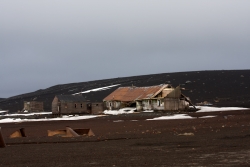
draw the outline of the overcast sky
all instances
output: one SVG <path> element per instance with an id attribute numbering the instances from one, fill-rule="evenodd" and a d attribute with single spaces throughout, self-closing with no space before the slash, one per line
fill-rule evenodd
<path id="1" fill-rule="evenodd" d="M 173 72 L 188 71 L 211 70 L 249 69 L 250 57 L 250 0 L 244 0 L 160 0 L 128 0 L 124 1 L 110 0 L 42 0 L 38 1 L 32 0 L 0 0 L 0 97 L 8 97 L 41 89 L 60 84 L 139 75 Z"/>

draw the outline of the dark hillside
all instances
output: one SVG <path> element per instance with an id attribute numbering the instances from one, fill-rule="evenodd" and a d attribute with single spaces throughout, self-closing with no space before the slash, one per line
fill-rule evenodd
<path id="1" fill-rule="evenodd" d="M 197 103 L 205 101 L 208 101 L 212 103 L 216 106 L 231 106 L 250 107 L 250 70 L 225 70 L 221 71 L 209 71 L 189 72 L 167 73 L 128 77 L 108 79 L 77 83 L 73 83 L 53 86 L 46 89 L 42 89 L 29 93 L 11 97 L 0 101 L 0 108 L 9 110 L 12 112 L 23 109 L 23 101 L 28 101 L 35 100 L 44 102 L 45 111 L 51 111 L 51 103 L 55 95 L 62 94 L 71 94 L 96 88 L 108 86 L 116 84 L 121 84 L 120 86 L 151 86 L 165 83 L 169 83 L 175 86 L 180 85 L 187 90 L 183 91 L 186 96 L 190 97 L 193 103 Z M 118 86 L 111 88 L 111 89 L 83 94 L 89 101 L 102 101 L 103 98 L 119 87 Z"/>

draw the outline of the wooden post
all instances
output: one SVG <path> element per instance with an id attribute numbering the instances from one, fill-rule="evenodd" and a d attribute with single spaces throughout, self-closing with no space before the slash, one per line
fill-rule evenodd
<path id="1" fill-rule="evenodd" d="M 6 147 L 6 145 L 1 132 L 1 126 L 0 129 L 0 148 L 2 148 Z"/>

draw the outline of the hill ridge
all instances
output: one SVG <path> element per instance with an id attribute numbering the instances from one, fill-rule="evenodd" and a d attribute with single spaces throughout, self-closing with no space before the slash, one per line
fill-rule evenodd
<path id="1" fill-rule="evenodd" d="M 149 86 L 167 83 L 175 87 L 179 85 L 187 90 L 182 92 L 191 99 L 193 103 L 196 103 L 205 101 L 209 101 L 217 106 L 227 106 L 250 107 L 250 85 L 250 70 L 208 70 L 204 71 L 197 71 L 181 72 L 167 73 L 151 74 L 127 77 L 121 77 L 82 82 L 62 84 L 52 86 L 45 89 L 41 89 L 31 92 L 6 98 L 0 101 L 0 108 L 8 110 L 11 112 L 15 112 L 19 110 L 22 110 L 24 101 L 28 101 L 35 100 L 44 102 L 44 108 L 47 112 L 51 110 L 51 103 L 55 95 L 64 94 L 72 94 L 97 88 L 118 84 L 121 84 L 117 87 L 113 87 L 106 90 L 83 94 L 87 99 L 93 102 L 99 102 L 118 87 L 123 86 Z"/>

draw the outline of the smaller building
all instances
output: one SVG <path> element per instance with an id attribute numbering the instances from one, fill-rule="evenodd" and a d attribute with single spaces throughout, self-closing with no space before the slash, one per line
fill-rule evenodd
<path id="1" fill-rule="evenodd" d="M 191 105 L 195 107 L 192 103 L 190 99 L 183 94 L 181 93 L 181 89 L 179 85 L 178 87 L 177 87 L 167 95 L 164 99 L 164 108 L 166 111 L 170 111 L 187 110 L 189 109 L 189 105 Z"/>
<path id="2" fill-rule="evenodd" d="M 104 110 L 104 106 L 103 102 L 94 102 L 92 103 L 91 104 L 91 114 L 102 114 Z"/>
<path id="3" fill-rule="evenodd" d="M 74 114 L 90 114 L 91 110 L 91 105 L 83 96 L 75 95 L 56 95 L 53 100 L 52 103 L 52 114 L 57 115 Z"/>
<path id="4" fill-rule="evenodd" d="M 29 101 L 24 101 L 24 106 L 23 111 L 34 112 L 40 112 L 44 111 L 43 102 L 37 101 L 31 101 L 27 102 Z"/>

